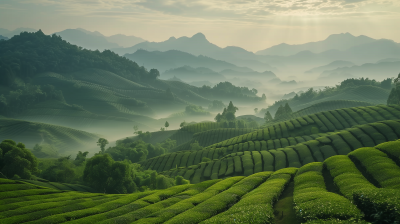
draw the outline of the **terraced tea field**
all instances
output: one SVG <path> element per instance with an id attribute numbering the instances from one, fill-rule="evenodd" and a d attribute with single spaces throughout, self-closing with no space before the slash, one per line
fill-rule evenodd
<path id="1" fill-rule="evenodd" d="M 111 195 L 70 191 L 62 191 L 0 178 L 0 222 L 5 224 L 18 223 L 180 223 L 345 223 L 383 223 L 394 223 L 400 216 L 400 141 L 393 141 L 381 144 L 375 147 L 360 148 L 346 155 L 337 155 L 323 161 L 310 163 L 299 168 L 290 167 L 274 171 L 265 171 L 246 176 L 238 176 L 222 179 L 209 180 L 200 183 L 176 186 L 163 190 L 148 191 L 124 195 Z M 202 175 L 196 172 L 196 176 Z M 383 213 L 385 217 L 379 217 Z"/>
<path id="2" fill-rule="evenodd" d="M 219 177 L 230 176 L 234 173 L 245 175 L 262 171 L 272 171 L 287 167 L 299 167 L 311 162 L 320 162 L 334 155 L 345 155 L 354 150 L 363 147 L 372 147 L 384 142 L 398 139 L 400 135 L 400 121 L 394 119 L 400 119 L 400 106 L 373 106 L 371 107 L 362 107 L 348 108 L 324 112 L 298 118 L 276 124 L 263 129 L 256 130 L 246 134 L 237 136 L 209 146 L 199 151 L 189 151 L 182 147 L 181 151 L 165 154 L 148 160 L 141 163 L 145 169 L 153 169 L 159 172 L 176 169 L 168 174 L 173 176 L 185 174 L 188 179 L 192 179 L 196 169 L 205 169 L 205 166 L 216 167 L 207 169 L 218 170 Z M 200 166 L 203 156 L 215 160 Z M 259 164 L 261 156 L 269 165 L 260 169 Z M 235 172 L 227 168 L 228 164 L 237 168 Z M 201 178 L 211 178 L 211 174 Z M 230 130 L 235 133 L 234 129 Z"/>
<path id="3" fill-rule="evenodd" d="M 306 108 L 297 111 L 291 114 L 290 117 L 283 119 L 285 120 L 274 121 L 274 123 L 276 123 L 287 120 L 308 115 L 314 114 L 320 112 L 339 109 L 346 108 L 354 107 L 358 107 L 373 106 L 373 104 L 367 102 L 350 100 L 333 100 L 331 101 L 325 101 L 318 103 L 312 105 Z"/>

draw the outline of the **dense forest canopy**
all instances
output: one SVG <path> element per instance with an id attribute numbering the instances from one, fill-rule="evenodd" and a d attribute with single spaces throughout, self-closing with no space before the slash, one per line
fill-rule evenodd
<path id="1" fill-rule="evenodd" d="M 71 45 L 60 37 L 54 34 L 50 36 L 45 34 L 40 30 L 34 33 L 23 32 L 19 35 L 16 35 L 7 41 L 0 41 L 0 83 L 10 86 L 18 78 L 29 81 L 29 78 L 38 73 L 48 71 L 62 73 L 68 73 L 77 71 L 88 68 L 95 68 L 107 70 L 130 80 L 135 81 L 150 79 L 154 79 L 160 74 L 156 71 L 149 72 L 143 67 L 138 66 L 135 62 L 120 56 L 109 50 L 102 51 L 92 51 L 84 49 L 75 45 Z"/>

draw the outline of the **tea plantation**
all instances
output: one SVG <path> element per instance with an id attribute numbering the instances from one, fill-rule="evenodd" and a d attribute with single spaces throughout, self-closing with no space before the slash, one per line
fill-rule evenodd
<path id="1" fill-rule="evenodd" d="M 312 162 L 298 168 L 292 167 L 271 171 L 258 172 L 247 177 L 239 176 L 205 181 L 197 184 L 180 185 L 163 190 L 146 191 L 141 193 L 111 195 L 52 189 L 24 182 L 5 179 L 0 179 L 0 223 L 175 223 L 396 223 L 400 218 L 400 141 L 391 141 L 372 147 L 364 147 L 353 151 L 347 155 L 336 155 L 320 162 Z"/>

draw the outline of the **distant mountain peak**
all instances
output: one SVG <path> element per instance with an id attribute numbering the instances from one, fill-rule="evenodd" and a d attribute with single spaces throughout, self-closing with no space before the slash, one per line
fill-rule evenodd
<path id="1" fill-rule="evenodd" d="M 200 33 L 196 33 L 196 34 L 192 36 L 192 39 L 202 39 L 206 40 L 206 37 L 203 33 L 199 32 Z"/>
<path id="2" fill-rule="evenodd" d="M 175 40 L 177 39 L 173 36 L 172 36 L 167 40 L 170 41 Z"/>

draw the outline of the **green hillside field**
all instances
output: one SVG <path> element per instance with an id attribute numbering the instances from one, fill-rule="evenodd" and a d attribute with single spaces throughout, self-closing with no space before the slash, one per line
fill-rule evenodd
<path id="1" fill-rule="evenodd" d="M 60 152 L 74 148 L 82 148 L 87 147 L 88 144 L 95 145 L 95 144 L 99 137 L 99 135 L 83 131 L 60 126 L 36 122 L 30 122 L 22 120 L 4 118 L 0 118 L 0 139 L 12 139 L 18 142 L 24 142 L 28 148 L 32 148 L 36 144 L 47 144 L 51 145 L 59 150 Z"/>
<path id="2" fill-rule="evenodd" d="M 166 154 L 141 162 L 140 163 L 147 169 L 157 170 L 159 172 L 168 170 L 174 168 L 183 167 L 180 173 L 187 169 L 199 168 L 197 165 L 201 162 L 203 157 L 211 159 L 220 159 L 230 154 L 239 158 L 244 152 L 248 154 L 250 160 L 254 161 L 251 151 L 270 151 L 268 157 L 278 160 L 272 167 L 275 170 L 289 166 L 298 167 L 307 163 L 317 161 L 321 161 L 333 155 L 345 155 L 351 151 L 361 147 L 371 147 L 386 141 L 394 140 L 400 137 L 399 132 L 400 106 L 379 106 L 348 108 L 324 112 L 302 117 L 273 125 L 263 129 L 256 130 L 246 134 L 240 135 L 209 146 L 199 151 L 188 151 L 189 147 L 184 150 Z M 225 171 L 220 171 L 221 175 L 225 176 Z M 237 163 L 241 163 L 242 159 L 237 159 Z M 215 136 L 209 136 L 210 139 Z M 179 175 L 175 171 L 175 175 Z"/>
<path id="3" fill-rule="evenodd" d="M 299 168 L 286 168 L 275 171 L 259 172 L 246 177 L 240 176 L 206 181 L 196 184 L 179 185 L 163 190 L 146 191 L 137 193 L 112 195 L 58 190 L 7 179 L 0 179 L 0 222 L 5 224 L 18 223 L 164 223 L 326 223 L 395 223 L 400 217 L 400 169 L 399 165 L 400 155 L 400 140 L 380 144 L 375 147 L 360 148 L 346 155 L 337 155 L 323 161 L 310 163 Z"/>

